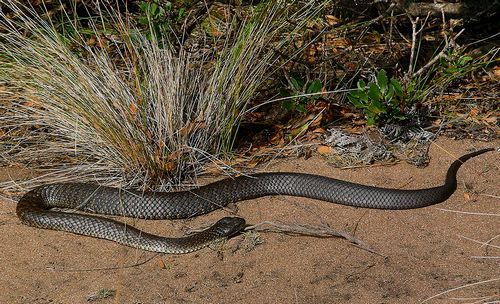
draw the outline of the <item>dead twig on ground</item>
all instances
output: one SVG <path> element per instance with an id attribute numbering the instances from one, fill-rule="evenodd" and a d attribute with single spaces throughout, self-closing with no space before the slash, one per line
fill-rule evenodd
<path id="1" fill-rule="evenodd" d="M 250 230 L 266 232 L 282 233 L 306 236 L 319 237 L 340 237 L 346 239 L 356 246 L 369 252 L 385 257 L 386 256 L 374 250 L 371 246 L 352 235 L 349 234 L 343 231 L 336 230 L 326 225 L 319 225 L 297 224 L 291 225 L 269 221 L 263 221 L 263 222 L 250 226 L 246 227 L 245 230 Z"/>

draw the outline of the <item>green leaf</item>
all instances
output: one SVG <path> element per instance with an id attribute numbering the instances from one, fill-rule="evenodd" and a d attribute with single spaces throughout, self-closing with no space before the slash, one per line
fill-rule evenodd
<path id="1" fill-rule="evenodd" d="M 367 107 L 365 103 L 360 102 L 360 100 L 358 96 L 351 95 L 351 93 L 350 92 L 347 96 L 349 100 L 356 108 L 363 109 Z"/>
<path id="2" fill-rule="evenodd" d="M 368 106 L 367 110 L 375 114 L 377 114 L 386 113 L 386 109 L 384 105 L 378 101 L 374 101 Z"/>
<path id="3" fill-rule="evenodd" d="M 365 90 L 366 86 L 365 82 L 361 79 L 359 80 L 358 80 L 357 84 L 357 88 L 360 90 Z"/>
<path id="4" fill-rule="evenodd" d="M 297 91 L 302 91 L 302 90 L 304 86 L 304 82 L 300 77 L 296 76 L 291 76 L 290 79 L 290 81 L 292 85 L 293 89 L 295 89 Z"/>
<path id="5" fill-rule="evenodd" d="M 148 8 L 148 3 L 145 1 L 141 1 L 140 5 L 139 3 L 139 8 L 141 11 L 146 12 Z"/>
<path id="6" fill-rule="evenodd" d="M 367 125 L 374 125 L 376 123 L 376 119 L 375 115 L 371 114 L 372 115 L 367 115 Z"/>
<path id="7" fill-rule="evenodd" d="M 309 84 L 309 85 L 306 91 L 306 93 L 310 94 L 311 93 L 317 93 L 321 92 L 323 85 L 321 81 L 322 80 L 317 79 L 313 81 Z"/>
<path id="8" fill-rule="evenodd" d="M 391 84 L 388 85 L 388 89 L 386 94 L 385 95 L 384 100 L 389 103 L 390 103 L 393 97 L 395 92 L 394 87 L 391 82 Z"/>
<path id="9" fill-rule="evenodd" d="M 370 82 L 369 85 L 368 93 L 368 97 L 373 101 L 377 101 L 376 102 L 380 101 L 381 97 L 382 97 L 381 92 L 378 86 L 374 83 Z"/>
<path id="10" fill-rule="evenodd" d="M 150 4 L 150 13 L 153 17 L 154 16 L 158 8 L 158 5 L 157 4 L 153 2 L 153 3 Z"/>
<path id="11" fill-rule="evenodd" d="M 397 80 L 393 79 L 391 79 L 391 83 L 394 88 L 395 94 L 398 97 L 403 97 L 403 90 L 401 85 Z"/>
<path id="12" fill-rule="evenodd" d="M 378 72 L 377 77 L 377 83 L 382 93 L 385 93 L 388 81 L 388 79 L 386 73 L 384 69 L 382 69 Z"/>
<path id="13" fill-rule="evenodd" d="M 295 106 L 295 110 L 297 110 L 299 112 L 306 112 L 305 105 L 303 104 L 298 104 Z"/>
<path id="14" fill-rule="evenodd" d="M 282 107 L 287 110 L 293 110 L 295 107 L 295 103 L 291 100 L 284 100 L 282 103 Z"/>
<path id="15" fill-rule="evenodd" d="M 279 90 L 279 94 L 283 97 L 290 97 L 291 95 L 288 89 L 284 88 L 280 88 Z"/>
<path id="16" fill-rule="evenodd" d="M 467 63 L 473 59 L 472 57 L 468 56 L 464 56 L 460 57 L 460 58 L 458 62 L 459 65 L 462 66 L 466 65 Z"/>
<path id="17" fill-rule="evenodd" d="M 348 93 L 348 97 L 351 96 L 351 98 L 356 98 L 356 99 L 365 103 L 367 103 L 369 98 L 368 97 L 367 92 L 359 90 L 355 91 L 352 91 Z"/>
<path id="18" fill-rule="evenodd" d="M 138 19 L 139 24 L 146 25 L 150 22 L 149 21 L 147 17 L 145 16 L 140 16 Z"/>

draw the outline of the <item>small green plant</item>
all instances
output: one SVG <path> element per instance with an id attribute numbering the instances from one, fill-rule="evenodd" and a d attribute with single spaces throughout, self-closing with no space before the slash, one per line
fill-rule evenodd
<path id="1" fill-rule="evenodd" d="M 87 297 L 87 302 L 90 302 L 114 296 L 116 293 L 116 291 L 112 289 L 103 288 L 92 294 Z"/>
<path id="2" fill-rule="evenodd" d="M 387 122 L 392 122 L 403 121 L 407 119 L 405 112 L 404 93 L 401 85 L 395 78 L 388 79 L 386 72 L 382 69 L 377 73 L 376 82 L 369 82 L 367 86 L 364 81 L 360 79 L 357 84 L 357 89 L 349 93 L 348 96 L 349 101 L 357 108 L 363 110 L 368 125 L 372 125 Z"/>
<path id="3" fill-rule="evenodd" d="M 280 89 L 280 95 L 283 97 L 290 97 L 283 101 L 282 105 L 284 109 L 291 111 L 305 112 L 306 110 L 305 106 L 310 102 L 317 100 L 320 96 L 319 94 L 313 95 L 308 95 L 321 92 L 323 84 L 318 78 L 314 80 L 306 83 L 300 76 L 296 75 L 292 75 L 289 80 L 289 88 L 284 88 Z"/>
<path id="4" fill-rule="evenodd" d="M 150 33 L 147 34 L 150 40 L 153 33 L 158 39 L 163 34 L 168 33 L 171 26 L 175 23 L 179 23 L 185 17 L 186 13 L 184 8 L 175 9 L 171 1 L 167 1 L 163 3 L 159 0 L 151 0 L 147 1 L 140 1 L 139 8 L 142 14 L 138 19 L 139 24 L 150 27 Z"/>

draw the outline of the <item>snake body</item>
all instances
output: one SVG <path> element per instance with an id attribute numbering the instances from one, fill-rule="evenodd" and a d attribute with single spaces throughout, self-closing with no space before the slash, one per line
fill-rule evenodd
<path id="1" fill-rule="evenodd" d="M 488 148 L 465 155 L 454 161 L 449 167 L 444 185 L 423 189 L 407 190 L 383 188 L 364 185 L 317 175 L 285 172 L 264 173 L 221 180 L 189 191 L 169 192 L 144 192 L 114 188 L 84 183 L 63 183 L 43 185 L 28 192 L 19 200 L 16 212 L 22 223 L 39 228 L 59 230 L 110 240 L 129 246 L 150 251 L 169 253 L 188 253 L 202 248 L 217 240 L 227 238 L 239 232 L 245 226 L 245 221 L 238 217 L 225 217 L 206 230 L 190 236 L 181 238 L 167 238 L 149 234 L 111 219 L 85 214 L 64 212 L 51 210 L 53 208 L 69 208 L 90 213 L 150 219 L 171 219 L 188 218 L 210 212 L 236 202 L 271 195 L 289 195 L 309 198 L 356 207 L 393 210 L 419 208 L 443 202 L 453 194 L 457 186 L 456 174 L 459 168 L 466 160 L 492 150 Z"/>

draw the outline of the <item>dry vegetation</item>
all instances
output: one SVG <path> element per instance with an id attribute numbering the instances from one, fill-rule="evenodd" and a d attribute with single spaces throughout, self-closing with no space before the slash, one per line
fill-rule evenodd
<path id="1" fill-rule="evenodd" d="M 335 2 L 288 4 L 282 1 L 242 6 L 218 5 L 167 6 L 162 2 L 135 1 L 129 10 L 80 5 L 75 8 L 48 1 L 48 6 L 26 7 L 14 0 L 9 0 L 0 16 L 0 54 L 1 161 L 5 164 L 21 164 L 37 171 L 37 178 L 24 182 L 9 182 L 2 185 L 4 191 L 21 190 L 36 184 L 64 180 L 90 181 L 139 188 L 168 188 L 187 178 L 192 178 L 211 162 L 220 168 L 250 159 L 250 166 L 274 153 L 294 144 L 309 141 L 325 134 L 326 128 L 338 126 L 353 134 L 362 133 L 365 123 L 375 124 L 390 141 L 401 144 L 417 137 L 416 132 L 449 132 L 454 136 L 469 136 L 486 139 L 498 136 L 498 93 L 495 88 L 498 81 L 498 48 L 494 35 L 473 41 L 459 20 L 436 14 L 420 17 L 402 13 L 396 5 L 376 9 L 365 4 L 357 7 L 342 6 Z M 387 70 L 387 79 L 380 78 L 380 70 Z M 364 94 L 359 79 L 367 84 Z"/>

